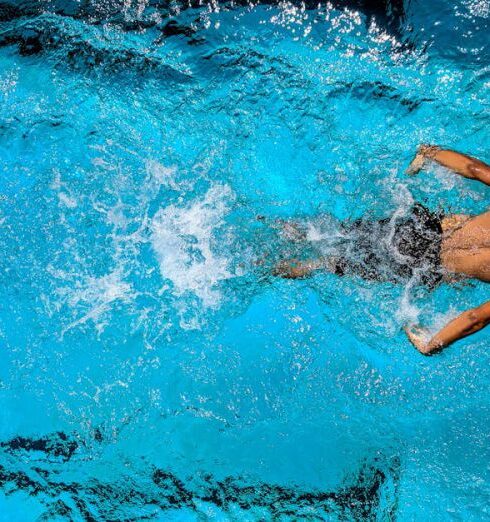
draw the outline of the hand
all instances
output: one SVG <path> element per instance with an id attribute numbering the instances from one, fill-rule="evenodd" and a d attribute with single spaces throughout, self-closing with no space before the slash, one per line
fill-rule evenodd
<path id="1" fill-rule="evenodd" d="M 408 326 L 404 326 L 404 330 L 408 338 L 411 342 L 417 349 L 421 353 L 425 355 L 429 355 L 430 351 L 428 348 L 428 342 L 430 338 L 430 334 L 427 330 L 415 325 Z"/>
<path id="2" fill-rule="evenodd" d="M 423 167 L 425 162 L 425 158 L 423 154 L 419 150 L 407 169 L 406 172 L 407 175 L 416 175 Z"/>
<path id="3" fill-rule="evenodd" d="M 420 145 L 414 158 L 407 169 L 405 174 L 412 175 L 416 175 L 424 166 L 425 161 L 428 159 L 434 159 L 435 156 L 440 149 L 436 146 L 424 144 Z"/>

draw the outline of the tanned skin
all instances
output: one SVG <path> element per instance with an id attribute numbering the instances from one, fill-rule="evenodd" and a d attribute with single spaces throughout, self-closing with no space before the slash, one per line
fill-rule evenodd
<path id="1" fill-rule="evenodd" d="M 490 283 L 490 210 L 477 216 L 453 215 L 443 218 L 441 224 L 443 231 L 440 262 L 447 274 L 447 281 L 464 278 L 472 278 Z M 490 323 L 490 300 L 480 306 L 466 311 L 450 322 L 432 337 L 426 330 L 414 325 L 405 327 L 406 334 L 415 347 L 424 355 L 432 355 L 439 352 L 451 344 L 480 330 Z M 475 158 L 450 150 L 445 150 L 435 146 L 421 145 L 406 174 L 415 175 L 429 162 L 433 161 L 464 177 L 490 185 L 490 166 Z M 285 261 L 276 267 L 276 273 L 287 278 L 304 278 L 321 269 L 328 271 L 335 263 L 327 258 L 303 262 Z"/>
<path id="2" fill-rule="evenodd" d="M 441 263 L 447 273 L 477 279 L 490 283 L 490 211 L 476 216 L 450 216 L 442 220 L 443 236 L 441 250 Z M 427 335 L 426 331 L 414 326 L 405 328 L 408 338 L 423 355 L 432 355 L 439 352 L 449 345 L 482 329 L 490 323 L 490 300 L 480 306 L 466 311 L 450 322 L 428 340 L 424 340 Z M 417 174 L 424 166 L 427 161 L 434 161 L 464 177 L 490 185 L 490 166 L 472 157 L 453 151 L 422 145 L 407 171 L 409 175 Z"/>

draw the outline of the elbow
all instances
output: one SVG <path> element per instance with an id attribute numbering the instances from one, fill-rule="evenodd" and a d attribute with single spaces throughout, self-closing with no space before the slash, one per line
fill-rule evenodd
<path id="1" fill-rule="evenodd" d="M 470 334 L 479 330 L 487 326 L 489 322 L 489 318 L 485 315 L 477 308 L 467 312 L 466 318 L 466 322 L 464 330 L 466 334 Z"/>
<path id="2" fill-rule="evenodd" d="M 481 320 L 480 315 L 478 311 L 478 309 L 474 309 L 467 312 L 467 316 L 466 319 L 469 326 L 476 326 Z"/>
<path id="3" fill-rule="evenodd" d="M 468 165 L 467 169 L 468 177 L 470 177 L 472 179 L 478 179 L 479 171 L 479 167 L 472 162 Z"/>
<path id="4" fill-rule="evenodd" d="M 468 174 L 471 179 L 476 179 L 488 184 L 490 177 L 490 166 L 481 163 L 473 161 L 467 168 Z"/>

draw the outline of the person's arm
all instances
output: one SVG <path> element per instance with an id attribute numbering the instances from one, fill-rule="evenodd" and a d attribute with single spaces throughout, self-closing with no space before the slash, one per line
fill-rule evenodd
<path id="1" fill-rule="evenodd" d="M 451 344 L 461 339 L 477 332 L 487 326 L 490 322 L 490 301 L 478 307 L 464 312 L 446 325 L 446 326 L 427 341 L 423 339 L 428 333 L 422 329 L 415 327 L 406 327 L 405 331 L 409 339 L 416 348 L 424 355 L 432 355 L 439 352 Z"/>
<path id="2" fill-rule="evenodd" d="M 435 146 L 421 145 L 418 150 L 416 155 L 407 170 L 407 174 L 413 175 L 418 173 L 423 167 L 427 160 L 432 160 L 462 176 L 490 185 L 490 166 L 483 162 L 475 158 L 450 150 L 445 150 Z"/>

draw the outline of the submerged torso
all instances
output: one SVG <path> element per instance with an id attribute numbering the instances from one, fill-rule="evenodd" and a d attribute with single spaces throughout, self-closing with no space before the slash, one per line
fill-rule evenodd
<path id="1" fill-rule="evenodd" d="M 375 221 L 365 218 L 341 224 L 341 235 L 347 239 L 338 262 L 335 267 L 334 272 L 340 275 L 357 275 L 367 280 L 400 284 L 405 284 L 410 281 L 414 285 L 423 285 L 432 288 L 444 277 L 441 268 L 442 227 L 440 217 L 420 204 L 415 204 L 410 209 L 387 218 Z"/>
<path id="2" fill-rule="evenodd" d="M 442 220 L 442 226 L 444 231 L 441 248 L 441 263 L 448 272 L 479 279 L 486 282 L 490 282 L 490 211 L 474 217 L 464 216 L 451 216 Z"/>

